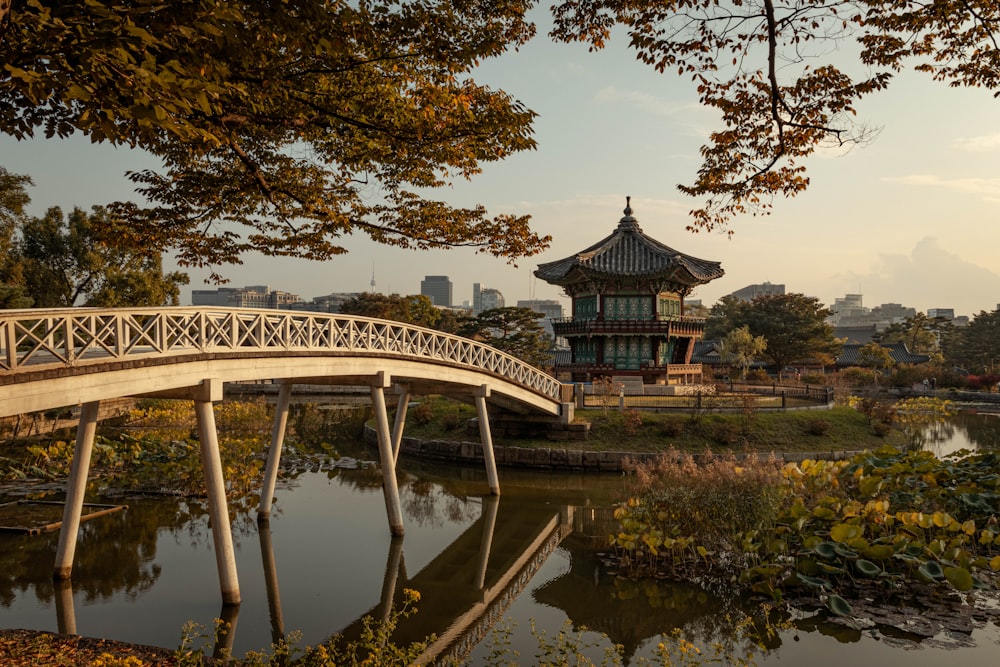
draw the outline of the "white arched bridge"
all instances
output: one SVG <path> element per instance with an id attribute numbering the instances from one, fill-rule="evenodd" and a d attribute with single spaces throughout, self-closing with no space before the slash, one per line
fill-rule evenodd
<path id="1" fill-rule="evenodd" d="M 512 356 L 473 340 L 397 322 L 336 314 L 267 310 L 174 307 L 164 308 L 98 309 L 87 308 L 11 310 L 0 313 L 0 417 L 69 406 L 82 406 L 55 567 L 56 578 L 70 577 L 100 401 L 124 397 L 186 398 L 195 402 L 223 602 L 238 605 L 240 598 L 212 403 L 222 399 L 224 383 L 267 380 L 281 384 L 259 508 L 260 519 L 269 517 L 291 397 L 295 383 L 369 386 L 375 414 L 389 526 L 394 535 L 404 532 L 395 469 L 410 394 L 441 394 L 476 404 L 487 474 L 492 494 L 500 494 L 486 404 L 509 411 L 547 415 L 565 421 L 572 420 L 571 392 L 554 378 Z M 394 385 L 399 396 L 394 425 L 390 431 L 384 391 Z"/>

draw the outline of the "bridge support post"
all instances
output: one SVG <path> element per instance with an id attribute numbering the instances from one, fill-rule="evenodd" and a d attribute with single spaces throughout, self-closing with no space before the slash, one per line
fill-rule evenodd
<path id="1" fill-rule="evenodd" d="M 271 628 L 272 644 L 276 646 L 285 638 L 285 633 L 277 571 L 271 536 L 269 522 L 265 521 L 257 527 L 265 579 L 265 584 Z"/>
<path id="2" fill-rule="evenodd" d="M 481 591 L 485 586 L 486 574 L 494 535 L 500 500 L 498 496 L 492 495 L 483 499 L 484 515 L 483 531 L 480 548 L 480 560 L 476 578 L 476 588 Z"/>
<path id="3" fill-rule="evenodd" d="M 396 389 L 399 395 L 392 434 L 392 446 L 394 463 L 398 461 L 398 457 L 401 446 L 401 441 L 406 419 L 410 395 L 409 385 L 396 385 Z"/>
<path id="4" fill-rule="evenodd" d="M 403 559 L 403 536 L 393 536 L 391 539 L 378 609 L 377 619 L 384 622 L 390 618 L 393 607 L 394 595 Z"/>
<path id="5" fill-rule="evenodd" d="M 56 580 L 69 579 L 71 575 L 78 535 L 95 434 L 100 402 L 94 401 L 83 404 L 77 429 L 74 453 L 66 495 L 53 575 Z"/>
<path id="6" fill-rule="evenodd" d="M 383 490 L 391 535 L 403 535 L 404 531 L 398 486 L 395 469 L 395 461 L 392 449 L 391 435 L 389 429 L 384 390 L 388 383 L 388 376 L 384 371 L 380 371 L 373 379 L 370 391 L 374 409 L 380 461 L 383 475 Z"/>
<path id="7" fill-rule="evenodd" d="M 212 401 L 222 400 L 222 383 L 215 379 L 209 379 L 204 381 L 195 401 L 195 407 L 199 434 L 202 465 L 206 484 L 210 518 L 221 590 L 224 605 L 239 605 L 241 602 L 226 494 Z"/>
<path id="8" fill-rule="evenodd" d="M 261 492 L 257 518 L 259 523 L 268 521 L 273 499 L 280 460 L 287 424 L 292 386 L 292 382 L 284 382 L 280 387 L 272 430 L 271 439 Z"/>
<path id="9" fill-rule="evenodd" d="M 491 494 L 500 496 L 500 489 L 487 408 L 486 399 L 490 394 L 490 387 L 484 384 L 477 389 L 475 395 L 475 402 L 477 410 L 477 414 L 487 476 Z"/>

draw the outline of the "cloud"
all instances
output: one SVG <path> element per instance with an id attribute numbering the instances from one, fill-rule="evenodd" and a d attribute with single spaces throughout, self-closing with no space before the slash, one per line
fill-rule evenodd
<path id="1" fill-rule="evenodd" d="M 917 242 L 909 254 L 899 253 L 881 253 L 867 272 L 846 272 L 833 277 L 831 282 L 860 287 L 868 307 L 885 303 L 899 303 L 926 312 L 926 308 L 955 308 L 957 314 L 973 315 L 982 310 L 992 311 L 996 306 L 1000 292 L 1000 275 L 990 268 L 979 265 L 941 247 L 937 238 L 925 237 Z"/>
<path id="2" fill-rule="evenodd" d="M 964 137 L 955 139 L 954 146 L 960 150 L 970 152 L 990 152 L 1000 150 L 1000 133 L 994 133 L 992 134 L 983 135 L 972 137 Z"/>
<path id="3" fill-rule="evenodd" d="M 957 192 L 977 195 L 992 201 L 1000 201 L 1000 178 L 961 178 L 951 179 L 929 174 L 913 174 L 904 176 L 882 178 L 886 182 L 917 186 L 922 188 L 929 187 L 936 187 Z"/>
<path id="4" fill-rule="evenodd" d="M 671 117 L 703 108 L 698 104 L 675 102 L 661 98 L 644 91 L 626 91 L 620 90 L 613 86 L 607 86 L 597 91 L 593 99 L 599 103 L 617 102 L 628 103 L 642 111 L 652 115 Z"/>

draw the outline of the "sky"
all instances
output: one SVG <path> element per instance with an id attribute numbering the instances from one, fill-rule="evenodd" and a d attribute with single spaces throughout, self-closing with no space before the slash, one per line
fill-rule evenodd
<path id="1" fill-rule="evenodd" d="M 972 316 L 1000 305 L 1000 130 L 996 100 L 988 90 L 950 88 L 922 74 L 902 72 L 888 89 L 859 103 L 858 120 L 879 132 L 873 141 L 847 151 L 823 152 L 804 161 L 812 185 L 794 199 L 776 199 L 771 216 L 734 218 L 730 226 L 733 233 L 685 231 L 689 211 L 700 203 L 681 194 L 675 185 L 693 182 L 700 162 L 698 150 L 720 126 L 713 111 L 700 107 L 689 80 L 659 73 L 635 60 L 624 39 L 613 40 L 605 51 L 590 54 L 584 45 L 553 44 L 540 24 L 538 36 L 524 48 L 483 64 L 476 80 L 506 91 L 539 114 L 535 124 L 536 150 L 486 165 L 482 173 L 433 194 L 458 206 L 485 205 L 491 213 L 531 214 L 535 231 L 553 236 L 549 250 L 513 264 L 467 249 L 422 251 L 387 248 L 356 234 L 345 242 L 350 253 L 319 262 L 247 255 L 242 265 L 218 267 L 230 286 L 265 285 L 309 299 L 330 293 L 369 291 L 373 273 L 377 292 L 417 294 L 424 275 L 450 275 L 456 306 L 471 299 L 473 282 L 501 290 L 508 305 L 527 298 L 568 300 L 560 289 L 532 277 L 536 265 L 569 256 L 611 233 L 622 216 L 626 195 L 644 232 L 679 251 L 721 263 L 726 276 L 700 287 L 689 297 L 708 305 L 746 285 L 765 282 L 784 284 L 787 292 L 803 293 L 829 305 L 846 294 L 862 293 L 865 307 L 895 302 L 925 312 L 931 308 L 954 308 L 956 314 Z M 84 137 L 20 142 L 0 136 L 0 166 L 33 178 L 31 214 L 40 215 L 50 206 L 85 207 L 136 198 L 125 171 L 157 166 L 149 154 L 91 143 Z M 181 294 L 181 304 L 190 304 L 191 289 L 212 289 L 207 271 L 186 269 L 192 282 Z"/>

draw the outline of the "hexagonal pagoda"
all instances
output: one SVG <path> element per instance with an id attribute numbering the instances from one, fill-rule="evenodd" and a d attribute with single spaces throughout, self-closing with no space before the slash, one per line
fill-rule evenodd
<path id="1" fill-rule="evenodd" d="M 638 376 L 646 384 L 687 384 L 701 380 L 701 364 L 690 363 L 695 341 L 704 335 L 704 319 L 685 316 L 684 299 L 694 288 L 725 275 L 720 263 L 696 258 L 677 251 L 644 234 L 633 216 L 629 197 L 617 229 L 609 236 L 568 258 L 539 265 L 534 275 L 549 283 L 561 286 L 572 300 L 572 317 L 553 321 L 554 333 L 567 339 L 571 350 L 571 362 L 556 364 L 555 374 L 583 383 L 599 376 Z"/>

